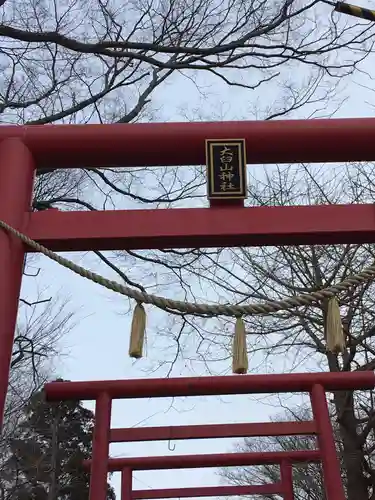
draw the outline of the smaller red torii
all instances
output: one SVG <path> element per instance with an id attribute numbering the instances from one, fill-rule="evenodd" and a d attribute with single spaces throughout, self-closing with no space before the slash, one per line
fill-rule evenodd
<path id="1" fill-rule="evenodd" d="M 215 488 L 163 489 L 153 493 L 143 490 L 139 493 L 132 489 L 132 474 L 134 470 L 149 470 L 233 466 L 246 466 L 262 464 L 280 464 L 281 479 L 278 483 L 263 485 L 263 489 L 256 485 L 247 487 L 246 494 L 263 494 L 280 493 L 285 500 L 293 500 L 292 463 L 322 462 L 323 473 L 327 500 L 345 500 L 341 476 L 340 464 L 338 460 L 326 398 L 326 391 L 373 389 L 375 385 L 375 374 L 371 371 L 337 373 L 307 373 L 186 378 L 162 379 L 140 379 L 79 382 L 54 382 L 44 385 L 47 401 L 96 400 L 92 459 L 84 464 L 91 469 L 90 500 L 105 500 L 107 491 L 107 476 L 110 471 L 122 471 L 121 500 L 126 500 L 219 495 L 236 495 L 246 493 L 237 489 L 225 490 Z M 293 422 L 216 425 L 150 428 L 142 429 L 110 429 L 112 399 L 126 399 L 271 393 L 283 393 L 287 392 L 309 392 L 314 421 L 298 423 L 293 430 Z M 314 450 L 297 450 L 292 452 L 240 453 L 151 457 L 108 458 L 110 442 L 138 441 L 142 438 L 146 440 L 170 440 L 174 435 L 178 439 L 190 439 L 237 436 L 253 436 L 264 435 L 265 429 L 275 436 L 303 434 L 317 435 L 318 448 Z"/>

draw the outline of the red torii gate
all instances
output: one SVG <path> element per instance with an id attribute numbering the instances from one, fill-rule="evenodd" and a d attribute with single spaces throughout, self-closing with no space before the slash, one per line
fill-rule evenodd
<path id="1" fill-rule="evenodd" d="M 90 500 L 106 500 L 108 472 L 122 471 L 121 500 L 239 495 L 280 494 L 286 500 L 294 500 L 293 488 L 292 465 L 300 463 L 322 462 L 326 500 L 345 500 L 341 477 L 340 465 L 337 457 L 325 392 L 340 390 L 373 389 L 375 382 L 374 372 L 312 373 L 269 375 L 247 375 L 236 377 L 212 377 L 138 380 L 82 382 L 54 382 L 45 385 L 47 401 L 78 400 L 96 400 L 95 429 L 93 443 L 93 458 L 85 465 L 91 467 Z M 256 394 L 267 393 L 309 392 L 313 413 L 313 422 L 291 422 L 215 425 L 135 429 L 110 429 L 112 399 L 154 398 L 208 395 Z M 303 450 L 290 452 L 246 453 L 236 453 L 108 459 L 109 442 L 155 441 L 175 438 L 180 439 L 192 439 L 271 435 L 280 436 L 300 434 L 316 435 L 318 443 L 317 450 Z M 206 487 L 151 490 L 132 490 L 132 474 L 134 470 L 148 470 L 258 465 L 278 464 L 280 468 L 280 482 L 264 485 L 250 485 L 246 487 Z"/>
<path id="2" fill-rule="evenodd" d="M 81 251 L 94 250 L 229 246 L 364 243 L 375 243 L 375 205 L 356 205 L 246 208 L 239 206 L 218 206 L 205 209 L 138 210 L 95 212 L 60 212 L 55 210 L 33 213 L 30 208 L 35 169 L 98 167 L 105 166 L 125 167 L 142 166 L 196 165 L 205 163 L 205 139 L 243 138 L 246 142 L 248 164 L 271 163 L 368 161 L 375 160 L 375 118 L 357 119 L 257 122 L 183 123 L 144 124 L 9 126 L 0 126 L 0 219 L 53 251 Z M 0 231 L 0 425 L 2 422 L 25 253 L 29 251 L 17 238 Z M 321 398 L 315 417 L 330 436 L 330 453 L 321 449 L 324 471 L 333 480 L 326 482 L 327 500 L 340 500 L 344 499 L 337 459 L 330 468 L 329 461 L 333 459 L 334 448 L 326 405 Z M 87 383 L 80 397 L 84 399 L 94 392 L 98 410 L 94 451 L 108 443 L 109 424 L 106 420 L 111 403 L 110 384 L 103 382 L 99 393 L 94 391 L 95 383 Z M 298 381 L 294 389 L 323 394 L 332 379 L 343 389 L 373 388 L 375 380 L 374 373 L 354 374 L 341 374 L 342 383 L 326 373 L 327 382 L 314 382 L 302 389 Z M 269 377 L 243 376 L 248 392 L 260 392 L 252 380 L 268 391 Z M 94 472 L 92 478 L 91 500 L 102 500 L 103 474 L 97 485 Z M 238 388 L 241 379 L 229 377 L 230 382 L 209 379 L 208 383 L 218 383 L 216 394 L 222 394 L 222 384 L 230 383 L 232 388 Z M 59 393 L 57 386 L 47 385 L 47 394 L 60 394 L 61 398 L 71 397 L 69 390 Z M 191 395 L 189 379 L 186 379 L 187 395 Z M 94 455 L 93 468 L 99 467 Z M 159 381 L 161 387 L 172 382 Z M 284 386 L 291 390 L 290 381 Z"/>

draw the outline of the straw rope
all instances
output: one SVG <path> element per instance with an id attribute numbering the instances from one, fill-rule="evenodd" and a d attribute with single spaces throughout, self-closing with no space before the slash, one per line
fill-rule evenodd
<path id="1" fill-rule="evenodd" d="M 135 300 L 139 303 L 150 304 L 166 311 L 197 315 L 238 317 L 246 315 L 264 315 L 303 306 L 314 305 L 364 283 L 375 278 L 375 263 L 362 271 L 336 284 L 321 290 L 303 294 L 277 301 L 268 301 L 245 305 L 229 305 L 221 304 L 215 305 L 178 301 L 155 295 L 150 294 L 125 286 L 86 269 L 44 247 L 4 222 L 0 220 L 0 227 L 12 235 L 20 239 L 24 244 L 41 253 L 62 266 L 83 277 L 108 289 Z"/>

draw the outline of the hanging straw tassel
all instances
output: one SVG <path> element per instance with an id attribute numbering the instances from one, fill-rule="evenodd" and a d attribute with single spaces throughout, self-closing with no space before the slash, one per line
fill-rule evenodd
<path id="1" fill-rule="evenodd" d="M 145 337 L 146 321 L 146 313 L 144 308 L 141 303 L 137 303 L 133 315 L 131 329 L 129 351 L 129 357 L 138 359 L 141 358 L 143 354 L 143 346 Z"/>
<path id="2" fill-rule="evenodd" d="M 248 370 L 248 361 L 246 341 L 246 333 L 245 326 L 244 322 L 242 318 L 237 318 L 235 326 L 235 334 L 233 340 L 233 349 L 232 370 L 234 374 L 246 374 Z"/>
<path id="3" fill-rule="evenodd" d="M 339 303 L 336 297 L 332 297 L 328 302 L 326 322 L 326 345 L 327 351 L 337 354 L 345 352 L 345 341 L 339 305 Z"/>

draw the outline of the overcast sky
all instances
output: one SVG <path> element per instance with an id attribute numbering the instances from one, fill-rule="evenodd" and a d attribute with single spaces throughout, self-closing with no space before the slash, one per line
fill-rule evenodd
<path id="1" fill-rule="evenodd" d="M 65 355 L 57 362 L 57 375 L 73 380 L 108 379 L 123 379 L 143 377 L 161 377 L 165 375 L 161 370 L 151 375 L 147 370 L 150 362 L 146 359 L 134 363 L 127 356 L 130 325 L 130 317 L 123 314 L 127 309 L 123 298 L 73 274 L 42 257 L 38 262 L 42 270 L 38 279 L 24 279 L 23 296 L 31 298 L 35 292 L 36 283 L 39 287 L 50 286 L 44 293 L 49 296 L 69 297 L 69 307 L 76 311 L 76 326 L 64 339 L 62 346 Z M 242 422 L 268 420 L 270 416 L 280 411 L 275 405 L 275 399 L 243 396 L 218 398 L 194 398 L 175 402 L 171 408 L 171 400 L 148 400 L 115 402 L 113 408 L 112 427 L 122 427 L 141 425 L 169 425 Z M 177 76 L 155 93 L 153 104 L 157 110 L 158 119 L 166 121 L 184 121 L 185 110 L 190 119 L 237 119 L 252 118 L 248 110 L 254 98 L 254 93 L 207 82 L 206 97 L 202 99 L 191 81 Z M 135 456 L 195 453 L 226 452 L 232 447 L 231 440 L 214 440 L 210 441 L 193 441 L 172 443 L 175 451 L 169 451 L 167 442 L 112 446 L 111 452 L 112 456 Z M 135 473 L 134 489 L 210 485 L 220 484 L 214 470 L 196 470 L 192 471 Z M 375 102 L 375 95 L 358 86 L 359 82 L 371 86 L 371 81 L 364 75 L 361 82 L 357 76 L 352 83 L 347 82 L 345 93 L 349 98 L 336 115 L 337 117 L 372 116 L 373 110 L 367 102 Z M 79 263 L 110 277 L 111 273 L 103 266 L 99 266 L 96 258 L 89 254 L 68 255 Z M 178 375 L 192 375 L 192 368 L 179 363 L 176 369 Z M 366 68 L 372 72 L 374 65 L 374 57 L 366 61 Z M 259 99 L 269 100 L 272 93 L 267 89 L 267 93 L 258 95 Z M 205 375 L 203 367 L 194 367 L 196 375 Z M 298 116 L 308 116 L 309 110 L 302 110 Z M 117 475 L 112 482 L 117 488 L 119 483 Z M 273 367 L 275 372 L 284 369 L 281 365 Z M 284 401 L 292 405 L 292 401 L 286 394 Z M 154 352 L 151 356 L 155 359 L 163 354 Z"/>

